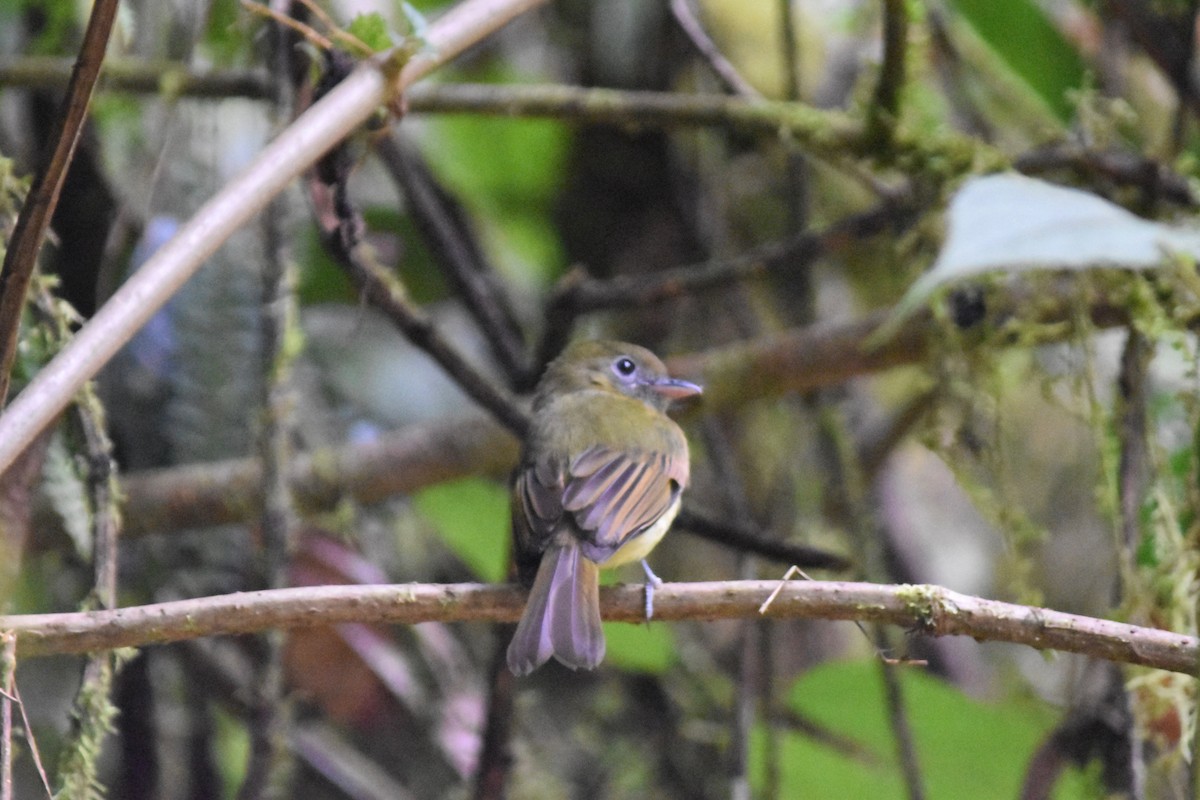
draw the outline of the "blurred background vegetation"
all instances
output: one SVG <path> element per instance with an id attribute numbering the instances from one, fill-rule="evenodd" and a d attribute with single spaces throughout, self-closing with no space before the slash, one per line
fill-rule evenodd
<path id="1" fill-rule="evenodd" d="M 409 302 L 490 382 L 523 393 L 569 336 L 606 336 L 644 343 L 712 391 L 681 418 L 692 442 L 694 482 L 682 521 L 650 560 L 667 581 L 781 577 L 791 562 L 721 541 L 730 527 L 848 557 L 853 566 L 812 577 L 938 583 L 959 591 L 1196 634 L 1196 248 L 1133 263 L 1119 254 L 1146 230 L 1118 206 L 1173 232 L 1195 215 L 1200 96 L 1194 0 L 559 0 L 522 17 L 413 90 L 399 120 L 386 112 L 221 249 L 106 369 L 99 382 L 120 475 L 131 497 L 119 557 L 122 606 L 291 584 L 505 581 L 508 570 L 507 471 L 515 443 L 354 287 L 338 231 L 401 279 Z M 505 634 L 483 625 L 343 626 L 287 636 L 196 641 L 121 654 L 108 708 L 80 688 L 82 658 L 22 660 L 16 677 L 31 730 L 19 739 L 15 797 L 43 797 L 31 743 L 66 796 L 363 798 L 499 796 L 478 780 L 485 722 L 507 729 L 506 758 L 486 762 L 514 798 L 777 797 L 967 798 L 1191 797 L 1195 686 L 1191 678 L 1022 648 L 820 621 L 608 625 L 608 659 L 595 673 L 573 674 L 553 664 L 515 685 L 495 671 Z M 279 129 L 366 52 L 404 42 L 419 50 L 424 17 L 443 13 L 442 3 L 131 0 L 122 4 L 103 79 L 56 213 L 42 268 L 52 289 L 84 319 Z M 391 492 L 276 502 L 287 544 L 248 507 L 212 520 L 151 515 L 132 500 L 144 471 L 181 478 L 174 502 L 187 505 L 186 466 L 263 455 L 272 440 L 286 452 L 390 442 L 406 432 L 449 462 Z M 14 613 L 75 609 L 90 601 L 94 477 L 80 423 L 69 420 L 37 449 L 36 464 L 5 478 L 0 599 Z M 5 235 L 47 143 L 89 4 L 0 0 L 0 221 Z M 38 369 L 73 318 L 42 289 L 41 312 L 31 312 L 18 378 Z M 976 203 L 957 191 L 972 177 L 1009 170 L 1081 192 L 1046 196 L 1033 181 Z M 893 315 L 907 289 L 936 262 L 940 283 Z M 278 33 L 284 14 L 311 34 Z M 561 86 L 532 107 L 529 90 Z M 961 248 L 942 248 L 948 226 Z"/>

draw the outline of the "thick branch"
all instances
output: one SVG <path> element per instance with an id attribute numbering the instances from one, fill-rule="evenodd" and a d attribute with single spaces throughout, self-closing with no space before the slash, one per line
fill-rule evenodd
<path id="1" fill-rule="evenodd" d="M 1196 637 L 1100 619 L 974 597 L 931 585 L 885 585 L 845 582 L 732 581 L 665 584 L 655 589 L 655 618 L 663 621 L 753 618 L 775 590 L 779 590 L 764 612 L 767 617 L 868 621 L 895 624 L 934 636 L 957 635 L 1085 654 L 1102 659 L 1192 674 L 1200 649 Z M 0 616 L 0 630 L 16 632 L 19 656 L 26 657 L 148 645 L 208 636 L 252 633 L 272 628 L 297 629 L 346 622 L 407 624 L 468 621 L 515 622 L 523 611 L 526 593 L 518 587 L 471 584 L 403 584 L 399 585 L 310 587 L 232 594 L 107 611 Z M 643 586 L 621 585 L 601 588 L 601 608 L 607 620 L 642 622 L 645 609 Z"/>
<path id="2" fill-rule="evenodd" d="M 291 462 L 287 481 L 299 506 L 308 510 L 331 508 L 341 497 L 350 496 L 363 503 L 372 503 L 468 475 L 505 475 L 516 462 L 516 440 L 500 426 L 482 417 L 471 417 L 412 427 L 380 437 L 377 441 L 298 455 Z M 121 484 L 126 496 L 124 536 L 238 522 L 252 518 L 262 506 L 262 470 L 256 459 L 244 458 L 130 474 Z"/>

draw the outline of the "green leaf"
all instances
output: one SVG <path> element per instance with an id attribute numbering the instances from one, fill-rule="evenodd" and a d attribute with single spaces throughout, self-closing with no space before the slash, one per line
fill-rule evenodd
<path id="1" fill-rule="evenodd" d="M 898 669 L 921 770 L 930 800 L 961 798 L 1006 800 L 1018 796 L 1030 757 L 1055 726 L 1056 714 L 1049 707 L 1019 698 L 1000 703 L 984 703 L 970 698 L 955 688 L 915 668 Z M 784 732 L 779 743 L 782 797 L 868 797 L 884 800 L 906 797 L 888 717 L 878 661 L 824 663 L 807 673 L 794 684 L 789 700 L 790 708 L 820 727 L 855 743 L 861 752 L 853 756 L 811 736 Z M 1058 800 L 1087 797 L 1083 776 L 1073 770 L 1062 777 L 1054 797 Z M 760 728 L 752 741 L 753 776 L 760 789 L 765 776 L 766 734 Z"/>
<path id="2" fill-rule="evenodd" d="M 373 52 L 378 53 L 390 49 L 393 45 L 393 40 L 386 21 L 381 14 L 374 12 L 358 14 L 351 22 L 347 29 L 349 33 L 367 45 Z"/>
<path id="3" fill-rule="evenodd" d="M 653 622 L 649 624 L 603 623 L 607 645 L 605 663 L 631 671 L 659 674 L 664 672 L 677 661 L 677 653 L 673 631 L 668 625 Z"/>
<path id="4" fill-rule="evenodd" d="M 1085 64 L 1078 52 L 1046 16 L 1045 12 L 1032 0 L 951 0 L 952 5 L 996 54 L 1064 121 L 1070 119 L 1074 110 L 1070 101 L 1070 91 L 1084 85 Z"/>
<path id="5" fill-rule="evenodd" d="M 509 555 L 509 502 L 507 489 L 497 484 L 477 478 L 467 478 L 430 487 L 419 492 L 413 499 L 418 511 L 432 522 L 445 542 L 464 563 L 483 581 L 500 582 L 506 578 Z"/>
<path id="6" fill-rule="evenodd" d="M 965 182 L 952 199 L 947 212 L 946 239 L 932 268 L 915 282 L 897 304 L 890 318 L 874 337 L 882 340 L 927 300 L 936 289 L 951 282 L 993 271 L 1014 272 L 1037 270 L 1086 270 L 1100 268 L 1147 270 L 1161 266 L 1172 252 L 1200 260 L 1200 228 L 1171 226 L 1141 218 L 1097 195 L 1012 173 L 1003 173 L 973 178 Z"/>
<path id="7" fill-rule="evenodd" d="M 440 115 L 428 122 L 428 135 L 422 137 L 422 148 L 436 174 L 467 208 L 489 253 L 516 281 L 534 285 L 549 283 L 560 272 L 564 258 L 561 243 L 552 223 L 554 204 L 565 169 L 570 139 L 568 128 L 556 121 Z M 510 75 L 491 76 L 486 77 L 513 80 Z"/>
<path id="8" fill-rule="evenodd" d="M 228 66 L 245 61 L 249 51 L 249 42 L 253 41 L 246 28 L 249 19 L 243 15 L 238 0 L 213 0 L 208 7 L 207 17 L 208 21 L 204 39 L 204 43 L 209 53 L 220 66 Z"/>
<path id="9" fill-rule="evenodd" d="M 49 501 L 51 507 L 60 518 L 78 556 L 85 562 L 91 561 L 93 551 L 92 528 L 92 515 L 86 482 L 77 469 L 74 457 L 60 429 L 53 432 L 42 469 L 44 493 Z"/>

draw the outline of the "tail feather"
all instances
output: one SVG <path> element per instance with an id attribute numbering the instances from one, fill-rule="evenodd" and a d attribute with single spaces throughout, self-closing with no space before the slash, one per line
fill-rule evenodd
<path id="1" fill-rule="evenodd" d="M 507 652 L 509 669 L 517 676 L 529 674 L 552 656 L 571 669 L 593 669 L 600 663 L 606 650 L 599 610 L 597 564 L 582 556 L 579 545 L 571 543 L 565 546 L 551 545 L 543 555 L 525 610 Z"/>

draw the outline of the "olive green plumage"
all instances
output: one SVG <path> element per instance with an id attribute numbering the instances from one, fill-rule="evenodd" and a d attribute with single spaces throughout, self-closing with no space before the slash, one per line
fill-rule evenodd
<path id="1" fill-rule="evenodd" d="M 546 369 L 535 394 L 531 424 L 513 486 L 512 513 L 517 564 L 523 580 L 532 584 L 529 602 L 508 650 L 508 663 L 512 672 L 523 676 L 552 657 L 572 668 L 593 668 L 602 660 L 605 646 L 599 616 L 598 569 L 644 558 L 665 533 L 678 510 L 681 494 L 689 479 L 688 445 L 682 430 L 664 413 L 672 400 L 700 393 L 699 386 L 669 377 L 662 362 L 649 351 L 636 345 L 607 341 L 583 341 L 572 345 Z"/>

